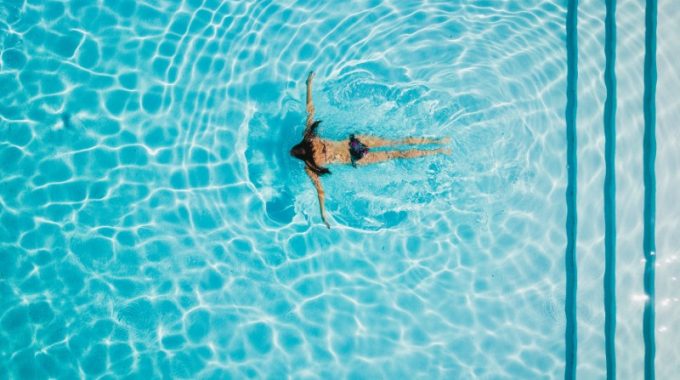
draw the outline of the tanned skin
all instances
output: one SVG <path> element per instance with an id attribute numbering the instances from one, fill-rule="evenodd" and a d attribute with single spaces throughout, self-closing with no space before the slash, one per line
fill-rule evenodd
<path id="1" fill-rule="evenodd" d="M 306 80 L 306 108 L 307 114 L 305 131 L 303 135 L 303 140 L 308 140 L 313 148 L 313 159 L 317 166 L 323 167 L 330 164 L 351 164 L 352 162 L 349 150 L 349 139 L 339 140 L 331 140 L 320 138 L 313 129 L 315 112 L 312 94 L 312 84 L 315 74 L 311 71 Z M 356 161 L 356 165 L 363 165 L 381 162 L 397 158 L 413 158 L 437 154 L 450 154 L 450 148 L 439 148 L 430 150 L 412 149 L 408 150 L 383 150 L 377 151 L 369 150 L 360 160 Z M 446 144 L 450 142 L 450 138 L 436 138 L 412 137 L 396 140 L 389 140 L 367 135 L 354 136 L 369 148 L 386 147 L 403 145 Z M 319 175 L 307 165 L 305 165 L 305 172 L 309 176 L 317 191 L 322 221 L 330 229 L 325 212 L 325 194 Z"/>

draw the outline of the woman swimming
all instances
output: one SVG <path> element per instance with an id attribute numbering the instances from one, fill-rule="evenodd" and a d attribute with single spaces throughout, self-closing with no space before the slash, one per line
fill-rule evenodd
<path id="1" fill-rule="evenodd" d="M 435 138 L 411 137 L 399 140 L 387 140 L 371 136 L 356 136 L 351 133 L 348 139 L 339 141 L 323 139 L 317 136 L 317 129 L 321 121 L 314 119 L 315 110 L 312 98 L 312 81 L 314 77 L 314 72 L 310 72 L 306 81 L 306 108 L 307 112 L 306 125 L 302 141 L 294 146 L 290 151 L 291 155 L 305 162 L 305 171 L 312 181 L 317 190 L 322 220 L 329 229 L 330 227 L 325 217 L 324 198 L 324 191 L 320 180 L 321 176 L 332 173 L 324 166 L 330 164 L 350 164 L 354 166 L 385 161 L 396 158 L 412 158 L 441 153 L 450 155 L 450 150 L 442 148 L 431 150 L 390 150 L 374 151 L 372 148 L 401 145 L 440 144 L 445 144 L 449 143 L 449 138 Z"/>

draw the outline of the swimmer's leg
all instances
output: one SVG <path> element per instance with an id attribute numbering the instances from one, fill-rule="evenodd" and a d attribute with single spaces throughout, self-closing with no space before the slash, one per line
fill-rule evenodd
<path id="1" fill-rule="evenodd" d="M 373 147 L 393 146 L 400 145 L 415 145 L 438 144 L 447 144 L 450 142 L 450 138 L 437 138 L 415 137 L 410 137 L 402 139 L 395 140 L 383 139 L 378 137 L 365 135 L 360 135 L 355 137 L 370 148 Z"/>
<path id="2" fill-rule="evenodd" d="M 431 155 L 440 154 L 446 154 L 450 156 L 451 152 L 449 148 L 438 148 L 440 149 L 428 150 L 416 150 L 394 151 L 369 151 L 363 158 L 356 162 L 359 165 L 382 162 L 398 158 L 414 158 Z"/>

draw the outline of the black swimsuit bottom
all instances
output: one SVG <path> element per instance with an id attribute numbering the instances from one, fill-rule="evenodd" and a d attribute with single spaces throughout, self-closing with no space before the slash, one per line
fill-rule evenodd
<path id="1" fill-rule="evenodd" d="M 349 154 L 350 152 L 352 166 L 356 167 L 356 161 L 359 161 L 369 151 L 368 147 L 357 139 L 356 139 L 354 134 L 350 134 L 349 141 Z"/>

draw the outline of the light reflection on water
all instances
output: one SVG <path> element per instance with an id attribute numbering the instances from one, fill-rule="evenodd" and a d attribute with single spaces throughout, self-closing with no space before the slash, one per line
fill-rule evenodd
<path id="1" fill-rule="evenodd" d="M 3 52 L 0 154 L 2 158 L 2 294 L 0 349 L 5 372 L 19 378 L 86 376 L 184 377 L 439 378 L 534 378 L 561 375 L 563 355 L 564 139 L 564 7 L 547 1 L 523 1 L 495 7 L 483 2 L 413 4 L 365 3 L 357 13 L 356 5 L 189 1 L 181 3 L 65 2 L 0 6 Z M 352 132 L 395 138 L 417 135 L 452 137 L 453 154 L 365 167 L 337 167 L 324 181 L 332 227 L 329 232 L 319 221 L 315 195 L 299 164 L 286 153 L 303 132 L 303 80 L 310 69 L 316 70 L 315 99 L 323 137 L 343 138 Z"/>

